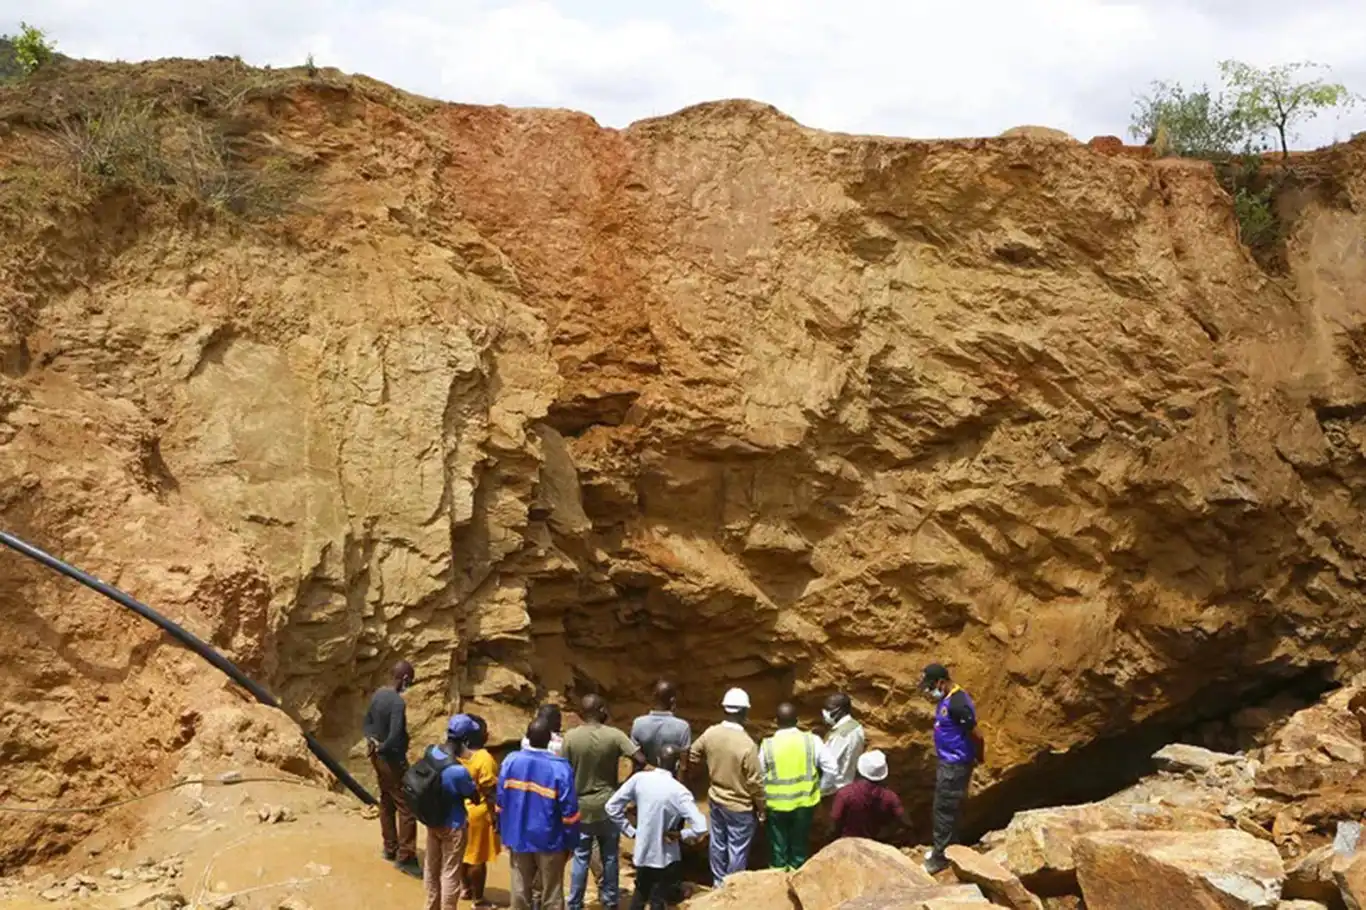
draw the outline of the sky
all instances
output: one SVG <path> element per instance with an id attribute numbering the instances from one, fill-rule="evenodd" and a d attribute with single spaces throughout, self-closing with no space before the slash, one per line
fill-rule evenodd
<path id="1" fill-rule="evenodd" d="M 1303 60 L 1331 65 L 1333 77 L 1366 94 L 1366 17 L 1361 0 L 707 0 L 168 0 L 0 0 L 0 31 L 15 32 L 20 19 L 43 28 L 67 55 L 132 61 L 173 56 L 237 55 L 253 65 L 300 66 L 311 53 L 317 64 L 369 75 L 418 94 L 469 103 L 564 107 L 588 112 L 604 126 L 620 127 L 709 99 L 746 97 L 770 103 L 809 126 L 839 131 L 930 138 L 994 135 L 1019 124 L 1052 126 L 1082 138 L 1125 134 L 1135 97 L 1157 78 L 1186 83 L 1217 82 L 1217 61 L 1232 58 L 1261 66 Z M 1326 115 L 1300 128 L 1298 147 L 1322 145 L 1366 130 L 1366 103 L 1343 116 Z"/>

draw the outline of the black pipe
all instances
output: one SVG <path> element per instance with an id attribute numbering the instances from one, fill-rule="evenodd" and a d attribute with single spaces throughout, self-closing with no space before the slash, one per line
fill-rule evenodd
<path id="1" fill-rule="evenodd" d="M 0 543 L 102 594 L 157 626 L 186 647 L 193 651 L 245 689 L 260 703 L 283 711 L 281 705 L 271 694 L 248 677 L 234 664 L 208 644 L 185 629 L 124 592 L 4 531 L 0 531 Z M 367 805 L 376 805 L 376 800 L 317 740 L 299 725 L 309 749 L 348 789 Z"/>

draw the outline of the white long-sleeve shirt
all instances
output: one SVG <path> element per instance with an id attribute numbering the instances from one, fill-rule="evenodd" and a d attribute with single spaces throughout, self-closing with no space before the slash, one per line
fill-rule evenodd
<path id="1" fill-rule="evenodd" d="M 822 769 L 830 765 L 834 770 L 823 776 L 821 789 L 823 796 L 831 795 L 854 781 L 856 777 L 858 760 L 865 750 L 865 735 L 862 725 L 851 715 L 846 715 L 831 729 L 822 758 Z"/>
<path id="2" fill-rule="evenodd" d="M 638 867 L 662 869 L 682 860 L 679 842 L 666 838 L 667 834 L 675 829 L 680 819 L 688 823 L 681 833 L 682 839 L 692 842 L 707 832 L 707 821 L 698 808 L 690 791 L 667 770 L 655 769 L 635 774 L 613 794 L 606 806 L 607 815 L 627 837 L 635 839 L 634 864 Z M 636 806 L 637 823 L 632 825 L 626 815 L 626 809 L 633 802 Z"/>

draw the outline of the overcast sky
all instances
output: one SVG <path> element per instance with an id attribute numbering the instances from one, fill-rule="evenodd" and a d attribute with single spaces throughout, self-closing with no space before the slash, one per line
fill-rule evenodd
<path id="1" fill-rule="evenodd" d="M 1366 93 L 1366 4 L 1361 0 L 764 0 L 188 0 L 0 0 L 0 31 L 13 31 L 21 19 L 42 27 L 72 56 L 133 60 L 171 56 L 239 55 L 251 64 L 299 65 L 311 52 L 319 64 L 370 75 L 417 93 L 462 102 L 565 107 L 586 111 L 606 126 L 620 126 L 716 97 L 750 97 L 771 103 L 808 125 L 835 130 L 921 137 L 994 135 L 1014 125 L 1035 124 L 1061 128 L 1081 138 L 1125 132 L 1134 95 L 1154 79 L 1214 81 L 1217 60 L 1231 57 L 1260 65 L 1308 59 L 1333 66 L 1335 77 Z M 1301 129 L 1301 146 L 1323 144 L 1366 129 L 1366 105 L 1340 118 L 1330 115 Z"/>

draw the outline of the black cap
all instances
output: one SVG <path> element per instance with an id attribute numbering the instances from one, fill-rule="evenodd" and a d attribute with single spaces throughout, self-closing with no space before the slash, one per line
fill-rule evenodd
<path id="1" fill-rule="evenodd" d="M 949 674 L 948 670 L 944 665 L 937 663 L 927 665 L 923 673 L 920 685 L 922 689 L 928 689 L 936 683 L 949 679 Z"/>

